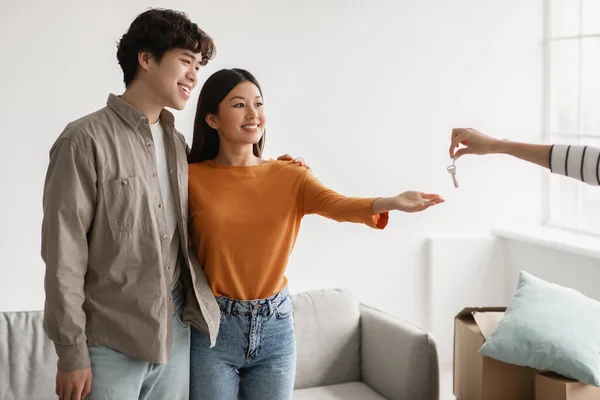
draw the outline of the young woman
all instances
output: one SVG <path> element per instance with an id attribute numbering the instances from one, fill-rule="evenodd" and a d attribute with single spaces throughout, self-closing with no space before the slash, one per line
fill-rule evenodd
<path id="1" fill-rule="evenodd" d="M 222 400 L 291 400 L 295 374 L 295 333 L 291 301 L 284 273 L 304 215 L 318 214 L 337 221 L 363 223 L 373 228 L 382 229 L 387 225 L 389 210 L 417 212 L 444 201 L 439 195 L 410 191 L 391 198 L 347 198 L 323 186 L 309 170 L 290 161 L 265 160 L 261 158 L 267 122 L 260 85 L 249 72 L 239 69 L 227 69 L 216 72 L 208 79 L 201 90 L 196 113 L 192 148 L 189 157 L 189 176 L 190 240 L 221 310 L 220 330 L 214 347 L 210 349 L 210 339 L 192 326 L 190 393 L 191 400 L 209 399 Z"/>

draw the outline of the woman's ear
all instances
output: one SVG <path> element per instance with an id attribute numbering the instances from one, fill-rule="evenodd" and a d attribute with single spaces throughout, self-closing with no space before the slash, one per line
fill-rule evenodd
<path id="1" fill-rule="evenodd" d="M 216 115 L 214 114 L 210 114 L 210 113 L 206 115 L 205 120 L 208 125 L 212 128 L 216 130 L 218 129 L 218 120 Z"/>

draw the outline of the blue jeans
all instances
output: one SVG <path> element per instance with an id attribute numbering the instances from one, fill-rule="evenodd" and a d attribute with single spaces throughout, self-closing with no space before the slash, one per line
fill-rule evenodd
<path id="1" fill-rule="evenodd" d="M 223 297 L 216 297 L 221 310 L 221 324 L 215 347 L 211 348 L 209 340 L 203 333 L 193 327 L 191 331 L 191 355 L 190 400 L 286 400 L 292 398 L 296 367 L 296 349 L 294 320 L 292 302 L 286 288 L 279 293 L 267 299 L 244 301 L 233 300 Z"/>
<path id="2" fill-rule="evenodd" d="M 138 360 L 107 347 L 100 346 L 89 348 L 92 372 L 92 390 L 86 400 L 189 400 L 189 382 L 190 332 L 189 325 L 184 324 L 181 320 L 181 314 L 184 304 L 184 295 L 180 285 L 172 292 L 172 297 L 175 311 L 173 317 L 173 343 L 171 349 L 171 357 L 166 365 L 150 363 Z"/>

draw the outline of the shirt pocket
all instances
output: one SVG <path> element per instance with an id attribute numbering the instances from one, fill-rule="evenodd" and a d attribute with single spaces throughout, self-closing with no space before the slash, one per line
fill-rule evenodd
<path id="1" fill-rule="evenodd" d="M 138 177 L 133 176 L 111 180 L 104 182 L 104 198 L 110 229 L 116 232 L 133 233 L 140 229 L 143 218 L 144 206 L 143 202 L 144 196 L 142 192 L 142 186 Z"/>

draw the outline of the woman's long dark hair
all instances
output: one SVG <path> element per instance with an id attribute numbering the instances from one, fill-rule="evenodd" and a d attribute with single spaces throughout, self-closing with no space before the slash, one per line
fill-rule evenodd
<path id="1" fill-rule="evenodd" d="M 202 88 L 199 96 L 195 118 L 193 133 L 193 138 L 191 150 L 188 156 L 188 163 L 194 163 L 213 159 L 217 156 L 219 149 L 219 137 L 217 131 L 209 126 L 205 119 L 208 114 L 213 114 L 218 115 L 218 109 L 219 105 L 231 91 L 239 84 L 245 81 L 249 81 L 256 85 L 262 97 L 262 91 L 258 82 L 254 76 L 246 70 L 234 68 L 236 69 L 223 69 L 210 76 L 204 84 Z M 253 152 L 256 157 L 261 157 L 264 146 L 266 132 L 264 132 L 259 142 L 253 145 Z"/>

